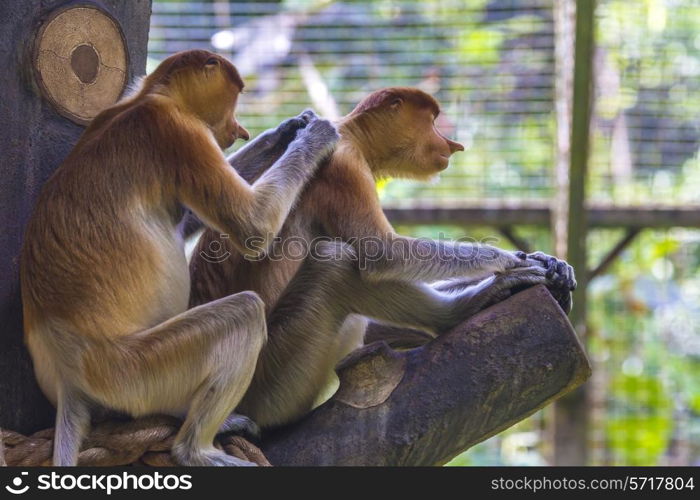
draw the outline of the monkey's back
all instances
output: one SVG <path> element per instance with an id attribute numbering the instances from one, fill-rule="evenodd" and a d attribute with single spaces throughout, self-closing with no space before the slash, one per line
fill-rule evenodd
<path id="1" fill-rule="evenodd" d="M 186 294 L 189 284 L 182 244 L 176 236 L 174 216 L 176 204 L 167 198 L 169 194 L 149 153 L 145 136 L 138 143 L 128 137 L 139 137 L 139 113 L 135 114 L 94 133 L 89 128 L 68 157 L 43 188 L 27 228 L 21 255 L 20 273 L 27 335 L 46 328 L 47 323 L 59 322 L 77 335 L 97 338 L 124 335 L 153 325 L 186 308 Z M 149 310 L 160 310 L 160 317 L 151 317 Z M 152 191 L 150 200 L 143 193 L 144 189 Z M 164 306 L 153 309 L 154 302 Z M 165 188 L 157 187 L 159 179 Z"/>
<path id="2" fill-rule="evenodd" d="M 192 257 L 190 268 L 191 289 L 189 307 L 194 307 L 236 293 L 247 291 L 255 291 L 264 302 L 267 313 L 272 310 L 286 287 L 298 270 L 306 255 L 305 243 L 314 237 L 306 219 L 302 217 L 297 207 L 289 215 L 278 235 L 277 241 L 273 242 L 266 256 L 258 260 L 246 259 L 227 238 L 221 238 L 217 232 L 207 227 L 200 238 Z M 209 253 L 212 248 L 218 249 L 216 254 Z"/>

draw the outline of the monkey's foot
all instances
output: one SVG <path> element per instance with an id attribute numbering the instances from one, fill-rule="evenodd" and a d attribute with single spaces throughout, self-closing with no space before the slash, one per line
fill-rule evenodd
<path id="1" fill-rule="evenodd" d="M 547 270 L 546 275 L 548 282 L 548 286 L 552 285 L 558 289 L 563 288 L 573 291 L 577 286 L 574 269 L 565 261 L 539 251 L 529 254 L 525 254 L 522 252 L 517 252 L 521 258 L 525 255 L 525 260 L 538 262 Z"/>
<path id="2" fill-rule="evenodd" d="M 258 465 L 255 463 L 232 456 L 213 448 L 209 449 L 194 449 L 188 448 L 182 445 L 175 445 L 172 449 L 171 454 L 173 458 L 179 465 L 188 466 L 234 466 L 253 467 Z"/>
<path id="3" fill-rule="evenodd" d="M 257 424 L 250 418 L 241 414 L 231 413 L 219 429 L 217 435 L 232 433 L 252 437 L 258 439 L 260 436 L 260 430 Z"/>
<path id="4" fill-rule="evenodd" d="M 534 267 L 510 270 L 505 273 L 496 276 L 493 288 L 498 289 L 499 287 L 510 287 L 512 295 L 537 284 L 541 284 L 545 285 L 567 315 L 571 310 L 572 306 L 572 300 L 571 293 L 573 280 L 573 288 L 575 288 L 575 278 L 573 278 L 573 269 L 563 261 L 557 261 L 562 262 L 571 269 L 571 273 L 568 278 L 562 279 L 556 276 L 552 279 L 550 269 Z"/>

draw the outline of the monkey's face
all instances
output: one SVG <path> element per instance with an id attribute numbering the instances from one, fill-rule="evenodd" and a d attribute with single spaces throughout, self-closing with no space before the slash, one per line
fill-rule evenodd
<path id="1" fill-rule="evenodd" d="M 424 144 L 424 149 L 426 161 L 425 168 L 429 171 L 432 165 L 433 173 L 437 173 L 447 168 L 451 155 L 458 151 L 464 151 L 463 145 L 449 139 L 442 135 L 436 125 L 436 118 L 438 117 L 428 110 L 423 111 L 428 113 L 429 126 L 426 121 L 425 129 L 430 131 L 426 134 L 426 140 Z"/>
<path id="2" fill-rule="evenodd" d="M 249 139 L 249 133 L 235 120 L 235 109 L 238 97 L 245 86 L 236 68 L 225 58 L 205 50 L 191 50 L 178 53 L 166 58 L 146 80 L 144 86 L 153 88 L 162 85 L 166 93 L 175 99 L 180 106 L 204 121 L 212 132 L 218 145 L 223 148 L 229 147 L 237 138 Z"/>
<path id="3" fill-rule="evenodd" d="M 215 122 L 210 124 L 218 144 L 224 149 L 230 146 L 239 138 L 249 140 L 249 133 L 243 126 L 238 123 L 235 117 L 235 110 L 239 95 L 242 90 L 242 82 L 238 76 L 235 68 L 226 60 L 218 56 L 212 56 L 205 63 L 204 70 L 207 78 L 212 84 L 218 97 L 212 100 L 214 107 L 221 114 Z M 241 82 L 240 88 L 234 79 Z"/>
<path id="4" fill-rule="evenodd" d="M 249 133 L 243 126 L 238 123 L 235 117 L 235 109 L 243 84 L 235 69 L 231 63 L 221 57 L 212 54 L 205 62 L 201 70 L 207 88 L 205 92 L 198 92 L 200 114 L 212 131 L 219 146 L 224 149 L 232 145 L 236 139 L 241 138 L 245 140 L 249 140 Z"/>
<path id="5" fill-rule="evenodd" d="M 406 87 L 391 87 L 374 92 L 361 101 L 345 120 L 343 127 L 350 130 L 368 162 L 376 177 L 400 177 L 426 180 L 436 175 L 448 166 L 450 156 L 456 152 L 465 150 L 462 145 L 447 138 L 436 127 L 435 121 L 440 111 L 438 104 L 432 96 L 418 89 Z"/>
<path id="6" fill-rule="evenodd" d="M 235 117 L 235 102 L 234 105 L 230 107 L 226 107 L 221 121 L 213 126 L 213 131 L 218 144 L 223 150 L 229 147 L 239 138 L 246 140 L 250 139 L 249 133 L 243 126 L 239 124 Z"/>
<path id="7" fill-rule="evenodd" d="M 458 151 L 463 151 L 464 147 L 460 144 L 447 138 L 440 132 L 435 123 L 437 116 L 434 110 L 424 107 L 420 107 L 413 105 L 404 104 L 402 114 L 407 115 L 398 120 L 404 127 L 401 133 L 408 134 L 403 144 L 412 144 L 412 147 L 403 147 L 404 155 L 404 167 L 410 176 L 419 179 L 429 179 L 443 170 L 448 166 L 451 155 Z"/>

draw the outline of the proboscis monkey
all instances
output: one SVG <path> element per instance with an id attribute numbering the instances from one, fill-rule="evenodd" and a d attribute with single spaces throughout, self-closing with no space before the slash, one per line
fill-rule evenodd
<path id="1" fill-rule="evenodd" d="M 248 260 L 215 230 L 206 230 L 190 263 L 192 282 L 191 306 L 201 304 L 240 290 L 255 290 L 267 305 L 268 343 L 263 347 L 251 386 L 236 409 L 262 427 L 280 425 L 295 419 L 309 410 L 331 376 L 337 361 L 362 342 L 366 316 L 385 323 L 411 327 L 439 334 L 488 305 L 507 296 L 514 287 L 541 283 L 575 287 L 573 269 L 566 263 L 539 252 L 529 255 L 485 245 L 409 238 L 396 233 L 384 215 L 376 193 L 375 180 L 386 176 L 428 179 L 447 167 L 451 155 L 464 147 L 442 136 L 433 123 L 440 110 L 436 100 L 420 90 L 409 88 L 388 88 L 371 94 L 337 125 L 341 138 L 334 153 L 307 186 L 266 258 Z M 212 243 L 220 244 L 228 259 L 208 258 Z M 254 249 L 261 241 L 248 241 Z M 457 278 L 437 285 L 428 283 Z M 251 180 L 256 174 L 245 172 Z"/>
<path id="2" fill-rule="evenodd" d="M 104 407 L 137 416 L 159 412 L 187 417 L 174 442 L 172 456 L 182 465 L 251 465 L 212 447 L 216 432 L 238 425 L 231 413 L 249 385 L 261 349 L 267 338 L 263 301 L 253 292 L 235 293 L 187 311 L 190 285 L 182 238 L 177 229 L 185 206 L 211 227 L 230 236 L 229 243 L 241 252 L 252 253 L 243 242 L 254 235 L 263 237 L 262 251 L 281 227 L 302 188 L 339 138 L 333 125 L 308 113 L 288 121 L 265 137 L 271 140 L 297 135 L 278 160 L 261 166 L 266 171 L 251 185 L 229 166 L 221 150 L 239 138 L 248 139 L 248 132 L 235 120 L 234 109 L 244 84 L 234 66 L 225 59 L 203 50 L 181 52 L 164 60 L 133 94 L 97 115 L 66 159 L 44 186 L 26 231 L 21 257 L 21 282 L 26 338 L 40 386 L 57 408 L 53 464 L 75 465 L 81 441 L 89 426 L 91 409 Z M 249 148 L 236 158 L 242 168 L 261 157 Z"/>

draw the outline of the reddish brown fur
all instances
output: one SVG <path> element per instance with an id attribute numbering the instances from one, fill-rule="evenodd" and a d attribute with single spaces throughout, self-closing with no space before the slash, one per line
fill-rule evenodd
<path id="1" fill-rule="evenodd" d="M 398 99 L 402 99 L 419 108 L 422 107 L 432 111 L 436 117 L 440 111 L 440 107 L 437 101 L 430 95 L 418 89 L 409 87 L 392 87 L 373 92 L 359 103 L 347 117 L 355 116 L 369 111 L 380 110 Z"/>
<path id="2" fill-rule="evenodd" d="M 204 68 L 207 62 L 213 60 L 218 61 L 229 80 L 238 87 L 239 93 L 244 87 L 244 83 L 237 70 L 227 59 L 207 51 L 201 50 L 192 50 L 184 53 L 180 53 L 172 56 L 164 60 L 153 73 L 152 72 L 149 76 L 143 90 L 150 91 L 154 85 L 167 85 L 174 74 L 180 71 L 190 69 L 195 67 Z"/>
<path id="3" fill-rule="evenodd" d="M 416 89 L 392 88 L 373 93 L 338 124 L 341 138 L 335 151 L 308 184 L 280 232 L 282 242 L 298 236 L 309 242 L 318 236 L 338 237 L 348 243 L 354 238 L 373 237 L 384 238 L 393 233 L 377 197 L 375 179 L 387 175 L 428 178 L 446 167 L 448 157 L 463 146 L 444 138 L 435 128 L 433 121 L 439 110 L 433 98 Z M 309 409 L 314 399 L 332 374 L 335 363 L 357 344 L 362 322 L 353 322 L 342 336 L 330 331 L 306 332 L 302 330 L 284 331 L 285 315 L 298 316 L 293 310 L 284 309 L 269 326 L 269 342 L 263 347 L 250 388 L 236 410 L 252 418 L 262 426 L 278 425 L 298 417 Z M 292 283 L 302 264 L 300 259 L 265 259 L 255 262 L 244 259 L 227 239 L 220 239 L 217 231 L 205 230 L 191 261 L 190 270 L 192 282 L 191 307 L 238 291 L 253 290 L 263 299 L 269 320 L 286 288 Z M 217 240 L 231 256 L 222 262 L 209 262 L 201 256 Z M 310 305 L 309 314 L 313 315 L 314 307 L 337 308 L 329 297 L 325 305 Z M 298 307 L 303 307 L 303 297 L 299 297 Z M 318 309 L 318 317 L 328 317 Z"/>

